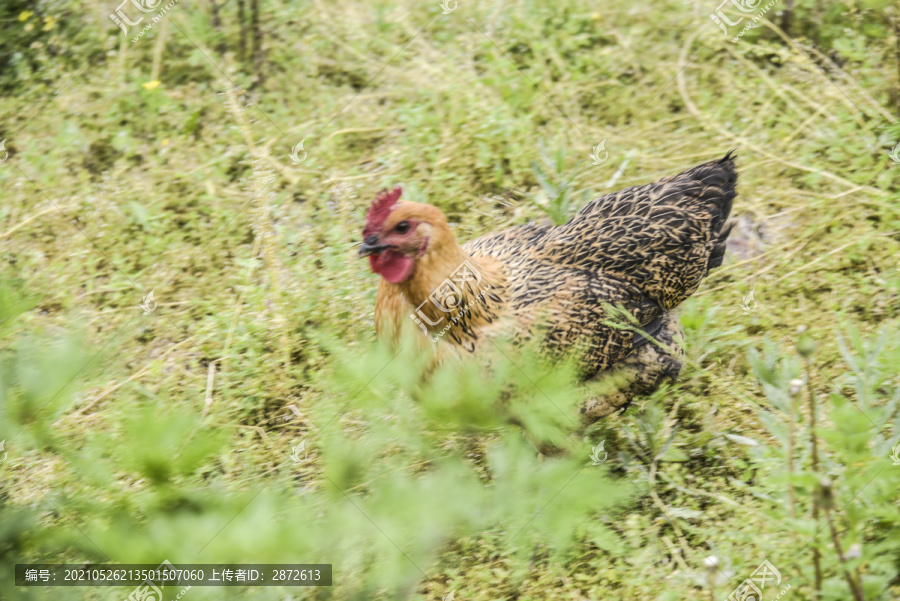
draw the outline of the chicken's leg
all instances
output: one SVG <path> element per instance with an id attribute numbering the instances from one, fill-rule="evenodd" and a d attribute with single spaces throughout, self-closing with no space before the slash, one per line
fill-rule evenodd
<path id="1" fill-rule="evenodd" d="M 669 314 L 664 325 L 654 338 L 672 351 L 668 353 L 649 340 L 631 353 L 612 369 L 597 375 L 596 379 L 612 377 L 622 382 L 615 392 L 588 400 L 581 408 L 581 414 L 586 425 L 594 422 L 620 409 L 625 410 L 636 396 L 648 395 L 657 389 L 664 379 L 675 380 L 681 369 L 684 355 L 683 344 L 683 335 L 679 321 L 675 315 Z"/>

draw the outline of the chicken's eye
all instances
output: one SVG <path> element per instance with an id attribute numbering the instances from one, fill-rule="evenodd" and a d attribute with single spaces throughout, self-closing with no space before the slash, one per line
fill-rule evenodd
<path id="1" fill-rule="evenodd" d="M 409 231 L 410 227 L 410 223 L 407 221 L 402 221 L 396 225 L 395 230 L 398 234 L 405 234 Z"/>

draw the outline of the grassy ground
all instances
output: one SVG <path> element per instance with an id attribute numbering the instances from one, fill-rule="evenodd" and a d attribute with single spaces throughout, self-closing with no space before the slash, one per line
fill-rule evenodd
<path id="1" fill-rule="evenodd" d="M 406 598 L 635 599 L 724 598 L 766 559 L 777 567 L 792 599 L 848 599 L 857 573 L 866 599 L 897 598 L 900 469 L 887 456 L 897 442 L 900 172 L 888 156 L 897 139 L 892 38 L 863 35 L 882 13 L 848 4 L 847 31 L 831 53 L 798 26 L 792 39 L 766 20 L 736 43 L 721 35 L 706 3 L 545 3 L 524 1 L 464 3 L 445 15 L 436 2 L 263 3 L 259 20 L 264 57 L 253 64 L 253 27 L 247 24 L 244 56 L 234 6 L 226 4 L 216 27 L 207 4 L 180 4 L 136 42 L 119 34 L 102 6 L 61 3 L 8 5 L 1 127 L 9 157 L 0 165 L 3 387 L 0 433 L 8 457 L 0 466 L 0 552 L 7 598 L 27 597 L 9 585 L 14 560 L 148 562 L 328 562 L 336 567 L 332 589 L 190 589 L 189 598 L 336 599 Z M 379 188 L 402 183 L 405 198 L 436 204 L 448 214 L 461 239 L 546 216 L 547 191 L 570 182 L 572 202 L 674 173 L 738 148 L 740 184 L 729 256 L 681 310 L 690 360 L 679 382 L 592 428 L 569 456 L 541 459 L 490 403 L 504 379 L 515 381 L 530 434 L 553 437 L 567 432 L 540 399 L 574 407 L 577 392 L 536 367 L 538 393 L 510 366 L 488 384 L 452 378 L 422 407 L 403 392 L 415 378 L 414 357 L 395 359 L 373 344 L 372 316 L 377 280 L 355 256 L 365 209 Z M 31 589 L 33 598 L 120 599 L 124 589 Z M 817 458 L 812 458 L 810 403 L 818 402 Z M 590 467 L 589 449 L 603 440 L 609 461 Z M 593 166 L 588 154 L 604 139 L 608 160 Z M 823 595 L 817 596 L 813 549 L 821 555 Z M 288 458 L 303 440 L 302 461 Z M 804 380 L 793 396 L 788 381 Z"/>

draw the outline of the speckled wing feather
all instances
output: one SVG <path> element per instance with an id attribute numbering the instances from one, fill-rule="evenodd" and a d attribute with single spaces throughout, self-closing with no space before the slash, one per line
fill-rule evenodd
<path id="1" fill-rule="evenodd" d="M 573 266 L 631 283 L 669 310 L 691 296 L 711 267 L 720 266 L 730 226 L 726 225 L 735 194 L 737 176 L 731 154 L 721 160 L 707 163 L 652 184 L 622 190 L 588 203 L 572 220 L 551 232 L 540 250 L 543 256 L 562 265 Z"/>
<path id="2" fill-rule="evenodd" d="M 727 222 L 735 192 L 737 175 L 730 152 L 725 158 L 699 166 L 651 184 L 630 188 L 593 200 L 567 223 L 557 227 L 530 224 L 495 233 L 465 244 L 463 248 L 474 257 L 491 256 L 503 264 L 508 276 L 509 319 L 524 337 L 541 336 L 553 352 L 580 354 L 582 377 L 588 378 L 610 367 L 633 350 L 636 338 L 633 333 L 604 324 L 609 318 L 603 304 L 621 305 L 645 325 L 665 318 L 667 312 L 692 294 L 711 268 L 721 265 L 730 226 Z"/>

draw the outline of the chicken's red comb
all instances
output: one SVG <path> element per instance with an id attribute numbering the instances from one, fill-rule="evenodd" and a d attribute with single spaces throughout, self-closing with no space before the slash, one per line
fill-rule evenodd
<path id="1" fill-rule="evenodd" d="M 370 235 L 379 233 L 390 212 L 399 199 L 402 193 L 402 187 L 396 186 L 392 191 L 382 190 L 373 202 L 367 213 L 366 220 L 366 225 L 363 231 L 363 237 L 366 238 Z"/>

